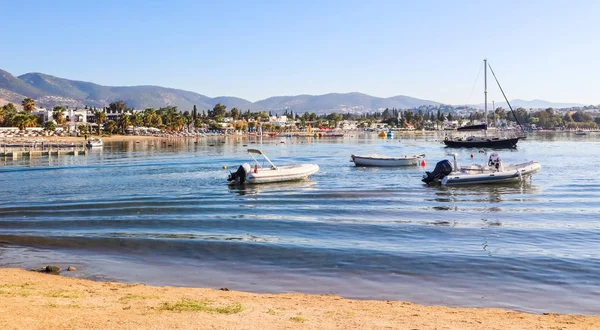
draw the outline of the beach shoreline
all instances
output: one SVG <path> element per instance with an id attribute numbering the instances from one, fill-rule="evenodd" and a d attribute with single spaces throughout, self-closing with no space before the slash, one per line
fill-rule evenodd
<path id="1" fill-rule="evenodd" d="M 369 328 L 432 329 L 436 328 L 453 329 L 580 329 L 600 327 L 600 316 L 545 313 L 541 315 L 491 308 L 454 308 L 442 306 L 425 306 L 399 301 L 355 300 L 342 298 L 334 295 L 313 295 L 292 293 L 272 294 L 259 294 L 218 289 L 146 286 L 142 284 L 124 284 L 112 282 L 98 282 L 13 268 L 1 268 L 0 276 L 0 329 L 15 329 L 75 328 L 130 329 L 150 328 L 163 329 L 232 328 L 256 329 L 307 328 L 332 329 Z"/>

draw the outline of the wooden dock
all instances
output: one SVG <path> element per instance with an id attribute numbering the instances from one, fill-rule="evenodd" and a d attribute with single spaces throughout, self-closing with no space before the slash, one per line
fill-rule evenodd
<path id="1" fill-rule="evenodd" d="M 84 156 L 88 154 L 88 149 L 83 145 L 70 145 L 52 144 L 40 145 L 39 143 L 35 145 L 27 143 L 29 144 L 8 144 L 0 145 L 0 158 L 10 158 L 14 159 L 23 158 L 41 157 L 60 156 L 75 156 L 82 155 Z"/>
<path id="2" fill-rule="evenodd" d="M 87 155 L 87 149 L 81 150 L 25 150 L 9 151 L 3 152 L 5 151 L 0 151 L 0 157 L 17 159 L 18 158 L 45 157 L 43 156 L 58 156 L 69 155 L 73 156 L 82 155 Z"/>

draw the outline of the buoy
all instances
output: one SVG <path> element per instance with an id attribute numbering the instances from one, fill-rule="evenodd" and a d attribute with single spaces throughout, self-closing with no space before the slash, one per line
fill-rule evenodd
<path id="1" fill-rule="evenodd" d="M 225 165 L 222 166 L 223 169 L 227 169 L 227 166 Z"/>
<path id="2" fill-rule="evenodd" d="M 474 157 L 472 153 L 470 156 L 472 159 Z"/>
<path id="3" fill-rule="evenodd" d="M 426 165 L 425 161 L 423 160 L 421 160 L 421 164 L 419 164 L 423 167 L 427 166 Z"/>

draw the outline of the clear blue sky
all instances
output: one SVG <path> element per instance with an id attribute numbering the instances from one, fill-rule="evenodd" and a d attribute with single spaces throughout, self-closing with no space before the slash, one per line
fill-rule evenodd
<path id="1" fill-rule="evenodd" d="M 325 0 L 287 1 L 159 1 L 155 0 L 91 1 L 23 1 L 3 1 L 0 46 L 0 68 L 17 75 L 29 72 L 41 72 L 61 77 L 95 82 L 106 85 L 157 85 L 189 90 L 209 96 L 237 96 L 253 101 L 276 95 L 321 94 L 332 92 L 360 92 L 382 97 L 406 95 L 453 104 L 482 103 L 482 74 L 471 95 L 483 57 L 488 57 L 510 99 L 542 99 L 557 102 L 600 104 L 600 1 L 591 0 L 557 1 L 530 0 L 476 1 Z M 497 88 L 490 88 L 490 101 L 502 101 Z"/>

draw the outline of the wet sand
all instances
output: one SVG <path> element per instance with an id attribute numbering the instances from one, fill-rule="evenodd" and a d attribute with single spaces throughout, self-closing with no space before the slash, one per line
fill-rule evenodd
<path id="1" fill-rule="evenodd" d="M 257 294 L 214 289 L 159 287 L 92 281 L 15 269 L 0 269 L 0 329 L 46 329 L 51 328 L 74 329 L 288 329 L 300 328 L 337 329 L 553 329 L 600 329 L 600 316 L 546 314 L 539 315 L 489 308 L 453 308 L 438 306 L 424 306 L 398 301 L 383 301 L 351 300 L 332 295 L 278 294 Z"/>

